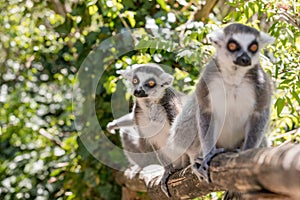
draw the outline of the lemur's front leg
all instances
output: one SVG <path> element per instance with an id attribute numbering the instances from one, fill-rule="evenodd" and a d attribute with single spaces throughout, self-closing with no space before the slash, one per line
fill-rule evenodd
<path id="1" fill-rule="evenodd" d="M 106 127 L 107 131 L 113 134 L 115 134 L 115 130 L 120 128 L 123 127 L 134 126 L 135 124 L 134 120 L 133 113 L 128 113 L 130 114 L 127 114 L 117 119 L 113 120 L 113 121 L 108 123 Z"/>
<path id="2" fill-rule="evenodd" d="M 264 139 L 266 126 L 269 120 L 269 108 L 268 108 L 261 112 L 259 112 L 255 111 L 249 120 L 247 124 L 245 140 L 243 145 L 242 150 L 244 150 L 252 148 L 256 148 L 260 146 Z"/>
<path id="3" fill-rule="evenodd" d="M 200 127 L 199 140 L 200 138 L 202 157 L 197 159 L 196 159 L 194 168 L 197 167 L 200 174 L 197 175 L 197 177 L 206 180 L 207 182 L 211 182 L 210 181 L 208 174 L 209 163 L 214 156 L 225 151 L 223 148 L 216 148 L 216 145 L 218 137 L 218 133 L 219 131 L 216 125 L 212 115 L 210 112 L 201 112 L 200 110 L 200 114 L 199 125 Z"/>

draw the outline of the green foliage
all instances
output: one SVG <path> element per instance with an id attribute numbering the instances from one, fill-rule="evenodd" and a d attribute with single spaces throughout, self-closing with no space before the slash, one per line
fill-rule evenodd
<path id="1" fill-rule="evenodd" d="M 299 58 L 300 48 L 299 16 L 300 6 L 293 1 L 227 1 L 218 3 L 209 17 L 202 22 L 190 20 L 198 4 L 196 0 L 189 3 L 174 0 L 168 1 L 163 0 L 153 1 L 125 0 L 93 1 L 89 0 L 65 1 L 0 0 L 0 152 L 0 199 L 120 199 L 120 188 L 114 181 L 112 170 L 105 166 L 91 155 L 80 139 L 74 123 L 75 116 L 72 110 L 77 105 L 72 105 L 73 86 L 77 83 L 76 75 L 85 58 L 93 52 L 101 52 L 94 61 L 93 66 L 102 61 L 101 70 L 105 72 L 98 81 L 97 71 L 88 79 L 99 82 L 95 92 L 95 100 L 95 108 L 99 123 L 103 128 L 112 119 L 111 98 L 118 89 L 126 92 L 124 85 L 120 83 L 116 71 L 137 63 L 155 62 L 171 67 L 175 78 L 175 87 L 187 93 L 192 91 L 203 66 L 211 56 L 214 50 L 206 40 L 206 35 L 223 24 L 234 21 L 248 24 L 269 33 L 276 38 L 275 44 L 269 46 L 262 59 L 264 68 L 271 76 L 274 83 L 274 95 L 270 135 L 275 146 L 285 141 L 299 142 L 300 104 L 300 62 Z M 118 49 L 110 48 L 109 44 L 102 44 L 106 39 L 124 31 L 129 28 L 137 28 L 132 31 L 133 51 L 118 56 Z M 120 145 L 118 137 L 109 135 L 109 137 L 114 144 Z M 220 198 L 220 193 L 214 193 L 204 199 Z M 96 50 L 99 43 L 106 48 L 102 51 Z M 128 96 L 121 101 L 130 101 Z M 97 135 L 90 140 L 97 140 Z M 157 32 L 154 28 L 161 28 Z"/>

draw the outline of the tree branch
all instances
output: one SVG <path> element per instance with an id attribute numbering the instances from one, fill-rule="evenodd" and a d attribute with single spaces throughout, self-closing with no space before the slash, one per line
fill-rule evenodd
<path id="1" fill-rule="evenodd" d="M 291 144 L 287 144 L 279 147 L 254 149 L 238 153 L 226 153 L 218 155 L 211 160 L 209 171 L 211 182 L 209 184 L 204 181 L 199 181 L 196 176 L 191 173 L 188 169 L 184 176 L 179 176 L 180 172 L 173 173 L 168 182 L 168 186 L 173 199 L 189 199 L 205 195 L 211 192 L 228 190 L 233 191 L 241 191 L 243 199 L 300 199 L 300 145 Z M 137 191 L 145 191 L 146 187 L 144 183 L 136 177 L 130 181 L 123 177 L 122 181 L 119 174 L 118 182 L 129 189 Z M 160 189 L 160 184 L 148 189 L 148 192 L 152 199 L 159 199 L 161 200 L 168 199 Z"/>
<path id="2" fill-rule="evenodd" d="M 62 15 L 60 16 L 66 17 L 66 12 L 67 14 L 65 7 L 65 5 L 58 0 L 49 0 L 50 4 L 51 2 L 53 6 L 53 9 L 56 13 Z"/>
<path id="3" fill-rule="evenodd" d="M 205 5 L 194 14 L 194 20 L 197 21 L 201 21 L 199 20 L 203 21 L 208 18 L 209 15 L 214 7 L 218 1 L 219 0 L 209 0 L 209 1 L 207 0 Z"/>

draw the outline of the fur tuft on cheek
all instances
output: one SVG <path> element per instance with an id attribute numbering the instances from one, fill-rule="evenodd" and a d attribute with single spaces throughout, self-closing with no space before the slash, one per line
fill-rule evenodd
<path id="1" fill-rule="evenodd" d="M 222 42 L 224 39 L 224 33 L 222 29 L 218 29 L 207 35 L 208 40 L 217 48 L 222 48 Z"/>

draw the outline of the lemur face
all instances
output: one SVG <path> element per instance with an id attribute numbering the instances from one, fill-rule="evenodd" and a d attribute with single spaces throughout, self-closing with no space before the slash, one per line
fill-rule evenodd
<path id="1" fill-rule="evenodd" d="M 240 24 L 231 24 L 223 29 L 214 32 L 208 36 L 214 44 L 216 48 L 217 53 L 217 57 L 220 62 L 219 64 L 222 65 L 238 67 L 250 67 L 255 65 L 259 63 L 259 53 L 262 48 L 267 44 L 271 43 L 274 39 L 270 36 L 266 34 L 248 26 Z"/>
<path id="2" fill-rule="evenodd" d="M 157 98 L 161 97 L 164 93 L 164 91 L 166 88 L 171 86 L 173 81 L 173 77 L 169 74 L 163 71 L 159 65 L 149 63 L 149 64 L 140 65 L 136 68 L 128 71 L 127 72 L 122 74 L 131 84 L 132 91 L 134 96 L 138 98 Z"/>
<path id="3" fill-rule="evenodd" d="M 157 84 L 158 83 L 157 76 L 156 78 L 153 74 L 149 74 L 142 72 L 137 72 L 139 73 L 135 73 L 132 79 L 132 84 L 134 89 L 133 91 L 133 95 L 137 97 L 146 97 L 151 96 L 159 91 L 156 90 L 160 88 L 159 87 Z"/>
<path id="4" fill-rule="evenodd" d="M 239 66 L 246 67 L 258 63 L 258 56 L 257 56 L 259 48 L 259 45 L 255 36 L 250 34 L 235 34 L 237 35 L 233 35 L 227 39 L 226 43 L 226 47 L 224 44 L 224 50 L 225 50 L 224 54 L 231 59 L 232 64 Z M 222 51 L 223 49 L 219 49 L 219 51 Z"/>

